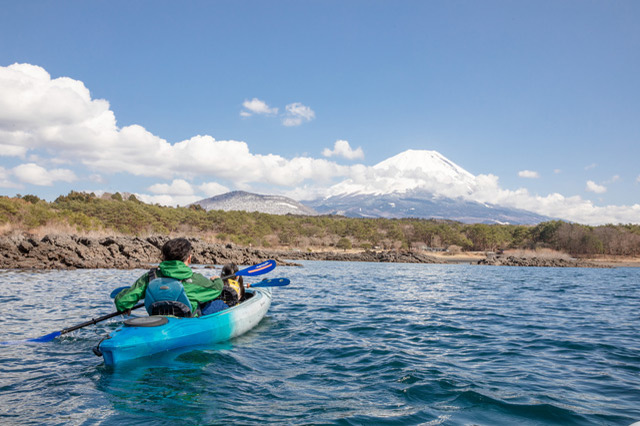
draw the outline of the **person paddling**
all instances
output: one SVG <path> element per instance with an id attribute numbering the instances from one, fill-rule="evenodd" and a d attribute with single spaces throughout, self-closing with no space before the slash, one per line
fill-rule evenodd
<path id="1" fill-rule="evenodd" d="M 162 248 L 162 261 L 157 268 L 152 269 L 138 278 L 132 286 L 119 292 L 113 301 L 119 312 L 128 312 L 141 299 L 145 298 L 150 282 L 157 278 L 172 278 L 179 281 L 182 285 L 190 306 L 186 306 L 189 311 L 180 316 L 199 316 L 199 305 L 216 299 L 221 295 L 224 285 L 220 278 L 214 277 L 210 279 L 200 274 L 193 272 L 189 266 L 192 259 L 192 244 L 185 238 L 178 238 L 167 241 Z"/>

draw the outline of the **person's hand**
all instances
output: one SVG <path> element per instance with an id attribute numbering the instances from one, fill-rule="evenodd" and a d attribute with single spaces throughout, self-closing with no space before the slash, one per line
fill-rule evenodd
<path id="1" fill-rule="evenodd" d="M 121 311 L 121 314 L 125 316 L 127 316 L 131 315 L 131 309 L 128 309 L 124 311 Z"/>
<path id="2" fill-rule="evenodd" d="M 245 286 L 247 287 L 245 288 L 250 288 L 251 286 L 250 282 L 249 284 L 248 282 Z"/>
<path id="3" fill-rule="evenodd" d="M 221 278 L 218 276 L 214 276 L 209 279 L 212 281 L 214 281 L 216 279 Z"/>

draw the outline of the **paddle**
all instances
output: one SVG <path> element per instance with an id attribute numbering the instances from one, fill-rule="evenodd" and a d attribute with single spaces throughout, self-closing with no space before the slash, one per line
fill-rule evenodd
<path id="1" fill-rule="evenodd" d="M 36 338 L 30 339 L 10 341 L 0 341 L 0 344 L 6 345 L 28 343 L 42 343 L 51 341 L 60 335 L 68 333 L 90 325 L 93 325 L 113 317 L 123 314 L 123 312 L 113 312 L 113 313 L 58 331 Z M 261 275 L 273 270 L 276 266 L 276 262 L 273 260 L 268 260 L 257 265 L 254 265 L 237 272 L 232 275 L 223 277 L 223 279 L 229 278 L 235 276 L 252 276 Z M 111 296 L 113 299 L 123 288 L 112 291 Z M 131 310 L 137 309 L 145 305 L 141 303 L 131 308 Z"/>
<path id="2" fill-rule="evenodd" d="M 97 318 L 91 320 L 77 325 L 36 338 L 22 340 L 6 341 L 0 341 L 0 344 L 9 345 L 27 343 L 39 343 L 48 342 L 63 334 L 65 334 L 90 325 L 97 324 L 97 323 L 108 319 L 123 314 L 123 312 L 114 312 L 107 315 Z M 137 309 L 145 305 L 142 303 L 130 308 L 133 309 Z"/>
<path id="3" fill-rule="evenodd" d="M 252 284 L 248 284 L 247 288 L 264 287 L 268 287 L 285 286 L 290 284 L 290 280 L 286 278 L 277 278 L 273 279 L 263 279 L 262 281 Z"/>
<path id="4" fill-rule="evenodd" d="M 220 278 L 224 280 L 236 276 L 255 276 L 264 274 L 269 272 L 276 267 L 276 262 L 273 260 L 267 260 L 267 261 L 257 264 L 223 277 Z M 110 294 L 110 298 L 115 298 L 119 292 L 125 289 L 129 288 L 129 286 L 125 286 L 114 289 Z M 282 286 L 288 284 L 274 284 L 274 286 Z"/>

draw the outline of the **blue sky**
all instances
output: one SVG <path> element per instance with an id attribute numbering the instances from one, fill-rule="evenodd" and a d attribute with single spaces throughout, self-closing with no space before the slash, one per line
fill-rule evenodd
<path id="1" fill-rule="evenodd" d="M 154 203 L 182 204 L 234 189 L 289 195 L 301 199 L 324 195 L 332 184 L 374 173 L 373 165 L 409 149 L 436 151 L 477 177 L 476 201 L 502 201 L 540 213 L 585 223 L 640 222 L 640 3 L 633 1 L 119 1 L 4 1 L 0 21 L 0 195 L 34 194 L 50 200 L 71 190 L 133 192 Z"/>

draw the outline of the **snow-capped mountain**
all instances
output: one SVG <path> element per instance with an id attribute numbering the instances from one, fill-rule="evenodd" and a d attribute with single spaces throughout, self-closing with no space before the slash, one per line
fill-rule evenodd
<path id="1" fill-rule="evenodd" d="M 290 214 L 299 215 L 316 215 L 317 213 L 312 209 L 292 199 L 283 196 L 254 194 L 242 191 L 235 191 L 201 200 L 192 204 L 199 205 L 208 211 L 213 210 L 258 212 L 282 215 Z"/>
<path id="2" fill-rule="evenodd" d="M 467 223 L 492 223 L 535 224 L 550 219 L 543 216 L 523 210 L 500 206 L 490 202 L 480 201 L 473 198 L 480 185 L 475 176 L 449 160 L 437 152 L 422 150 L 408 150 L 381 162 L 370 168 L 362 168 L 360 173 L 329 188 L 327 197 L 305 203 L 321 214 L 337 214 L 353 217 L 372 217 L 401 218 L 405 217 L 450 219 Z"/>
<path id="3" fill-rule="evenodd" d="M 475 176 L 449 160 L 436 151 L 418 150 L 408 150 L 387 159 L 368 169 L 364 168 L 361 173 L 331 187 L 328 192 L 330 196 L 334 196 L 354 194 L 369 194 L 380 195 L 396 193 L 404 193 L 414 190 L 424 190 L 437 195 L 444 195 L 448 197 L 468 196 L 476 185 Z"/>
<path id="4" fill-rule="evenodd" d="M 445 219 L 468 223 L 536 224 L 550 219 L 528 211 L 503 207 L 461 199 L 436 196 L 428 192 L 415 190 L 402 193 L 396 193 L 376 195 L 366 194 L 354 194 L 332 197 L 306 203 L 320 214 L 335 214 L 349 217 L 378 218 L 406 218 Z"/>
<path id="5" fill-rule="evenodd" d="M 475 176 L 435 151 L 417 150 L 408 150 L 381 162 L 372 167 L 358 167 L 352 177 L 329 188 L 327 197 L 302 203 L 283 196 L 261 195 L 240 191 L 231 192 L 195 202 L 207 210 L 233 210 L 256 211 L 272 214 L 289 214 L 302 215 L 335 214 L 351 217 L 361 217 L 446 219 L 469 223 L 490 223 L 535 224 L 551 219 L 528 211 L 501 206 L 494 203 L 474 199 L 474 195 L 478 192 L 480 184 Z"/>

